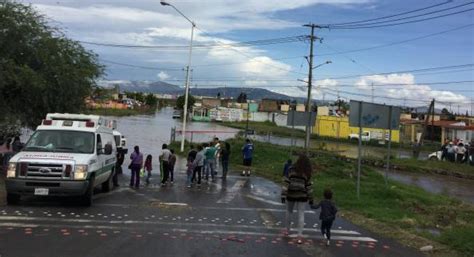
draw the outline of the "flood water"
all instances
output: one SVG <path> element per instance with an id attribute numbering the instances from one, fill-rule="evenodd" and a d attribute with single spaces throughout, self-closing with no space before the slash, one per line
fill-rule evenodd
<path id="1" fill-rule="evenodd" d="M 341 143 L 329 141 L 318 141 L 312 140 L 312 147 L 334 152 L 340 155 L 345 156 L 349 158 L 358 158 L 358 146 L 354 144 Z M 304 147 L 304 139 L 273 136 L 274 135 L 256 135 L 251 137 L 258 141 L 267 142 L 274 144 L 282 145 L 287 146 L 295 146 Z M 369 157 L 383 158 L 388 155 L 388 148 L 386 144 L 385 147 L 376 147 L 364 145 L 363 144 L 361 156 L 366 157 L 371 156 Z M 392 147 L 391 151 L 391 155 L 400 158 L 412 158 L 412 152 L 405 149 L 396 148 Z M 423 160 L 428 158 L 429 152 L 421 152 L 419 159 Z"/>
<path id="2" fill-rule="evenodd" d="M 109 117 L 117 120 L 117 130 L 127 137 L 127 144 L 130 152 L 135 145 L 138 145 L 143 153 L 158 156 L 161 154 L 161 150 L 162 144 L 170 144 L 171 132 L 172 128 L 176 128 L 180 132 L 182 125 L 181 119 L 172 119 L 173 108 L 164 108 L 152 115 L 148 115 L 121 117 Z M 210 142 L 215 136 L 225 140 L 234 137 L 239 130 L 226 127 L 214 123 L 200 122 L 189 122 L 187 126 L 186 140 L 194 142 Z M 176 140 L 181 140 L 180 133 L 177 133 Z M 179 151 L 179 149 L 174 150 Z"/>
<path id="3" fill-rule="evenodd" d="M 463 179 L 449 176 L 442 175 L 426 174 L 417 174 L 408 172 L 396 171 L 391 171 L 388 173 L 388 177 L 393 180 L 400 182 L 404 184 L 413 185 L 417 186 L 429 192 L 439 194 L 445 194 L 452 197 L 463 201 L 469 203 L 474 204 L 474 180 Z M 377 170 L 382 174 L 384 174 L 385 170 Z"/>

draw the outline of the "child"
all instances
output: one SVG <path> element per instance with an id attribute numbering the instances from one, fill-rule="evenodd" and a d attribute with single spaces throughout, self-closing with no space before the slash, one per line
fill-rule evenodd
<path id="1" fill-rule="evenodd" d="M 147 155 L 144 166 L 146 173 L 147 171 L 146 184 L 148 185 L 150 180 L 152 168 L 152 155 L 148 154 L 150 155 Z"/>
<path id="2" fill-rule="evenodd" d="M 193 164 L 194 158 L 188 158 L 187 163 L 187 187 L 190 188 L 191 188 L 191 186 L 193 178 L 193 174 L 194 168 L 195 168 Z"/>
<path id="3" fill-rule="evenodd" d="M 333 223 L 335 219 L 337 211 L 337 209 L 332 201 L 331 201 L 333 193 L 330 189 L 326 189 L 323 194 L 324 194 L 324 200 L 322 200 L 319 204 L 310 206 L 312 209 L 316 209 L 321 208 L 321 210 L 319 218 L 321 221 L 321 231 L 323 235 L 327 240 L 326 246 L 330 246 L 330 241 L 331 233 L 330 231 Z"/>
<path id="4" fill-rule="evenodd" d="M 283 175 L 284 178 L 288 178 L 289 176 L 289 172 L 290 168 L 292 165 L 292 160 L 290 159 L 288 159 L 284 166 Z"/>
<path id="5" fill-rule="evenodd" d="M 177 158 L 173 149 L 170 149 L 171 154 L 169 158 L 169 165 L 170 181 L 172 185 L 174 182 L 174 169 L 176 162 Z"/>

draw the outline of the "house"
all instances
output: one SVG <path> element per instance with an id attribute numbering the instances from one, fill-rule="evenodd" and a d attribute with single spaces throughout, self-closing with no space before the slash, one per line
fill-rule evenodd
<path id="1" fill-rule="evenodd" d="M 217 98 L 215 98 L 203 97 L 201 101 L 203 106 L 210 107 L 220 107 L 221 105 L 221 99 Z"/>
<path id="2" fill-rule="evenodd" d="M 289 105 L 289 101 L 285 100 L 271 99 L 262 99 L 260 103 L 259 110 L 259 111 L 264 112 L 277 112 L 281 110 L 281 105 Z"/>
<path id="3" fill-rule="evenodd" d="M 313 128 L 313 133 L 325 137 L 342 138 L 346 139 L 350 137 L 351 134 L 359 134 L 359 128 L 349 126 L 349 117 L 326 116 L 318 115 L 316 119 L 315 125 Z M 388 139 L 389 129 L 362 128 L 363 133 L 370 132 L 371 136 L 371 139 L 382 140 Z M 400 138 L 400 130 L 392 130 L 392 142 L 399 142 Z"/>

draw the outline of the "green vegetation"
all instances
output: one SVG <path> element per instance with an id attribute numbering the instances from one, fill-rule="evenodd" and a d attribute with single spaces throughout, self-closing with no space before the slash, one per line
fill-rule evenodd
<path id="1" fill-rule="evenodd" d="M 185 97 L 184 95 L 180 96 L 176 99 L 176 105 L 177 109 L 183 110 L 184 109 Z M 188 109 L 191 109 L 194 104 L 196 100 L 195 99 L 192 95 L 189 94 L 188 97 Z"/>
<path id="2" fill-rule="evenodd" d="M 18 124 L 22 126 L 35 127 L 48 112 L 67 112 L 71 113 L 78 112 L 84 107 L 84 99 L 90 94 L 95 82 L 103 73 L 103 68 L 99 63 L 95 54 L 86 50 L 77 42 L 66 38 L 60 30 L 47 24 L 48 18 L 40 14 L 30 5 L 26 5 L 13 1 L 1 1 L 0 6 L 0 61 L 0 109 L 3 113 L 0 117 L 0 124 Z"/>
<path id="3" fill-rule="evenodd" d="M 143 115 L 151 115 L 155 113 L 155 109 L 153 108 L 145 108 L 125 109 L 112 109 L 103 108 L 99 109 L 94 109 L 86 110 L 85 113 L 87 114 L 91 114 L 107 116 L 113 116 L 120 117 L 124 116 Z"/>
<path id="4" fill-rule="evenodd" d="M 353 222 L 379 234 L 396 239 L 409 246 L 417 248 L 430 244 L 435 248 L 434 256 L 455 256 L 472 255 L 474 251 L 474 223 L 474 206 L 463 203 L 445 196 L 429 193 L 417 187 L 390 181 L 388 187 L 386 187 L 382 176 L 368 167 L 363 168 L 361 180 L 361 197 L 357 200 L 356 193 L 356 179 L 355 164 L 338 160 L 332 154 L 325 152 L 311 152 L 311 158 L 313 163 L 314 175 L 313 180 L 316 199 L 320 199 L 323 189 L 330 187 L 335 193 L 335 201 L 341 210 L 341 215 L 347 218 Z M 290 157 L 289 148 L 260 142 L 254 142 L 255 148 L 253 169 L 257 174 L 277 182 L 281 182 L 283 164 Z M 242 170 L 240 150 L 243 145 L 244 139 L 233 139 L 228 141 L 231 145 L 231 170 Z M 296 148 L 295 152 L 302 151 L 302 148 Z M 293 161 L 296 156 L 292 156 Z"/>

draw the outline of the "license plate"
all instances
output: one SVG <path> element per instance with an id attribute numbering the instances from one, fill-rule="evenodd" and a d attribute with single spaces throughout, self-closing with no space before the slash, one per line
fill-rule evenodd
<path id="1" fill-rule="evenodd" d="M 49 193 L 49 189 L 47 188 L 35 188 L 35 193 L 33 194 L 38 195 L 48 195 Z"/>

